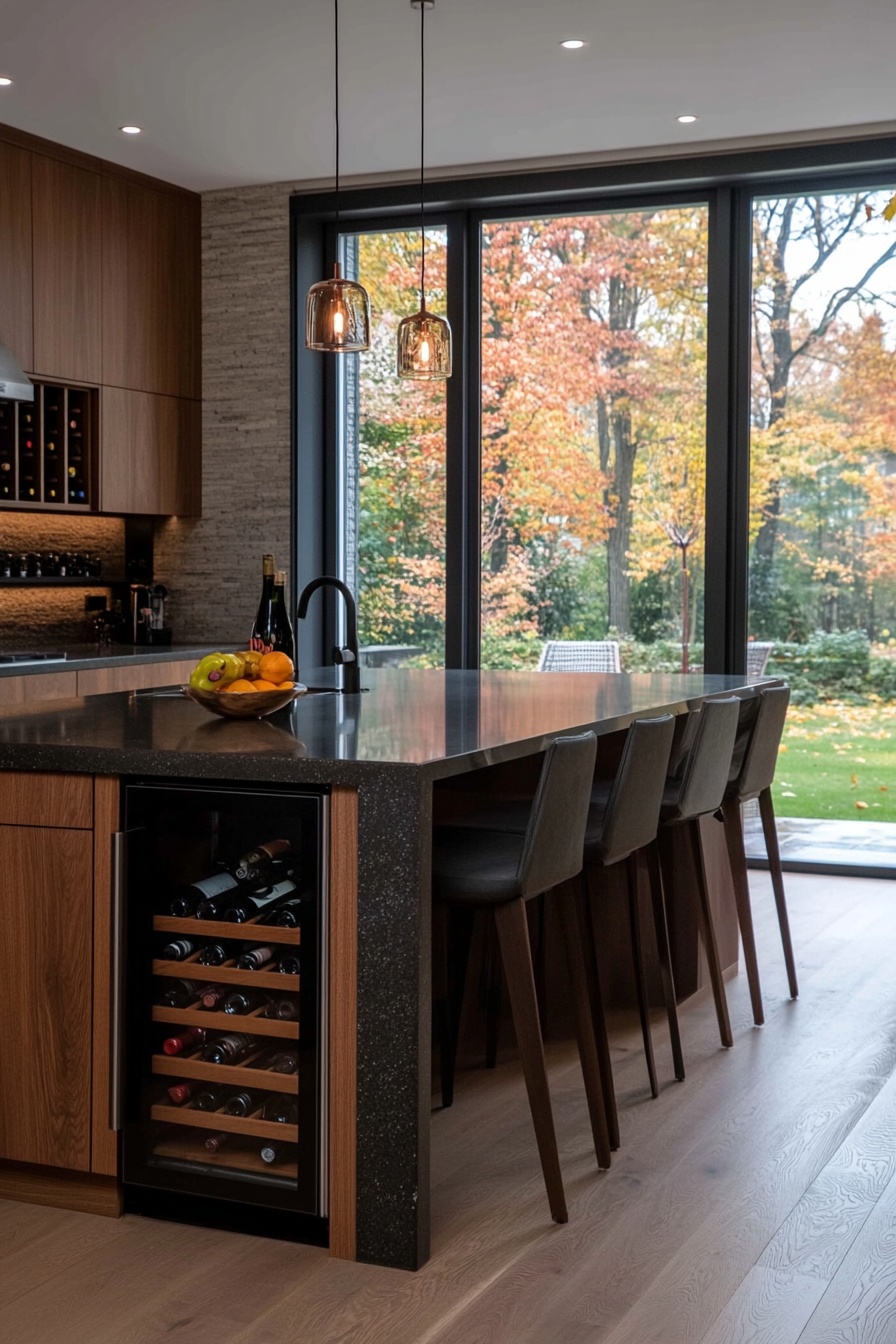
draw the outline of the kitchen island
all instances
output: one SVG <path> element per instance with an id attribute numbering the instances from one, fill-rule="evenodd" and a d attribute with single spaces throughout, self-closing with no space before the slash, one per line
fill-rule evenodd
<path id="1" fill-rule="evenodd" d="M 351 1258 L 413 1270 L 429 1255 L 430 991 L 430 922 L 429 863 L 434 796 L 456 808 L 459 795 L 525 788 L 536 774 L 539 757 L 556 736 L 592 728 L 607 747 L 639 715 L 683 714 L 711 695 L 753 696 L 757 689 L 742 678 L 694 675 L 614 675 L 366 670 L 363 693 L 352 697 L 326 691 L 301 698 L 289 709 L 261 722 L 214 720 L 190 700 L 158 692 L 96 696 L 11 709 L 0 717 L 0 802 L 5 771 L 17 776 L 91 776 L 102 785 L 108 817 L 115 809 L 117 781 L 127 778 L 323 786 L 334 798 L 330 852 L 330 1250 Z M 104 1097 L 94 1095 L 93 1112 L 103 1143 Z M 102 868 L 107 840 L 97 831 L 96 863 Z M 102 977 L 94 993 L 94 1016 L 102 1010 Z"/>

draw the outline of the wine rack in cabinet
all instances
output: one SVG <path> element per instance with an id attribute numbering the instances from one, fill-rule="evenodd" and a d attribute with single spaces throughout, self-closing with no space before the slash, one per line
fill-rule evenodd
<path id="1" fill-rule="evenodd" d="M 94 492 L 98 393 L 96 389 L 50 384 L 36 384 L 34 401 L 30 403 L 0 399 L 0 507 L 85 512 L 95 508 Z"/>

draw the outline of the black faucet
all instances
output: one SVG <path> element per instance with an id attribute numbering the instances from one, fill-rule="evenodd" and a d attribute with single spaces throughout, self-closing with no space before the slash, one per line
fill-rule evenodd
<path id="1" fill-rule="evenodd" d="M 326 575 L 316 578 L 307 584 L 299 599 L 296 615 L 297 622 L 305 618 L 310 598 L 317 589 L 326 586 L 335 587 L 343 596 L 346 608 L 347 644 L 343 647 L 336 646 L 333 650 L 333 663 L 343 665 L 344 673 L 342 690 L 344 694 L 357 694 L 361 692 L 357 615 L 355 600 L 349 588 L 338 578 Z"/>

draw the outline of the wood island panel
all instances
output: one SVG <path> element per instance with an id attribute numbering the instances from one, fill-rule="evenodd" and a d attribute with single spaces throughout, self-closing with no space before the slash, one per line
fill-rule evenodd
<path id="1" fill-rule="evenodd" d="M 0 341 L 8 347 L 26 371 L 33 367 L 32 277 L 31 155 L 26 151 L 0 142 Z"/>
<path id="2" fill-rule="evenodd" d="M 90 832 L 3 825 L 0 829 L 0 1045 L 0 1158 L 84 1172 L 90 1171 L 91 1113 L 92 1010 L 93 840 Z"/>
<path id="3" fill-rule="evenodd" d="M 0 677 L 0 709 L 21 706 L 34 702 L 73 698 L 78 694 L 77 683 L 77 672 L 59 672 L 34 675 Z"/>
<path id="4" fill-rule="evenodd" d="M 187 681 L 196 664 L 196 659 L 183 661 L 155 663 L 84 670 L 77 673 L 78 694 L 84 696 L 179 685 Z"/>
<path id="5" fill-rule="evenodd" d="M 102 382 L 101 269 L 101 176 L 39 154 L 32 155 L 34 374 L 60 380 L 70 379 L 96 384 Z"/>
<path id="6" fill-rule="evenodd" d="M 120 790 L 118 777 L 97 775 L 93 781 L 94 801 L 93 978 L 92 1070 L 91 1170 L 101 1176 L 118 1176 L 118 1134 L 109 1127 L 110 1103 L 111 993 L 112 899 L 113 883 L 112 860 L 112 835 L 120 828 Z"/>
<path id="7" fill-rule="evenodd" d="M 0 775 L 0 824 L 9 826 L 65 828 L 79 830 L 90 830 L 93 826 L 93 777 L 85 775 L 51 774 L 2 771 Z"/>
<path id="8" fill-rule="evenodd" d="M 358 793 L 352 789 L 334 788 L 331 795 L 330 824 L 329 938 L 329 1147 L 330 1189 L 329 1193 L 330 1253 L 333 1257 L 351 1260 L 356 1258 L 357 1142 L 357 1033 Z"/>

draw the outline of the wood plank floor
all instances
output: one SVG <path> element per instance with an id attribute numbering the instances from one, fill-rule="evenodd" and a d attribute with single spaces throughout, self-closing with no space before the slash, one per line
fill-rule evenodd
<path id="1" fill-rule="evenodd" d="M 752 875 L 767 1023 L 753 1029 L 744 977 L 729 984 L 736 1048 L 722 1052 L 709 999 L 682 1015 L 688 1079 L 676 1085 L 660 1015 L 655 1024 L 663 1086 L 658 1100 L 650 1101 L 636 1025 L 625 1016 L 612 1029 L 623 1145 L 608 1173 L 597 1173 L 575 1050 L 561 1041 L 548 1049 L 571 1221 L 562 1228 L 550 1223 L 520 1075 L 509 1050 L 496 1071 L 472 1070 L 461 1074 L 454 1108 L 433 1114 L 434 1254 L 429 1266 L 416 1275 L 332 1261 L 320 1250 L 130 1217 L 115 1221 L 9 1202 L 0 1206 L 0 1313 L 4 1338 L 25 1344 L 146 1344 L 178 1338 L 204 1344 L 896 1344 L 896 883 L 789 875 L 787 884 L 802 993 L 796 1004 L 788 998 L 767 876 Z"/>

